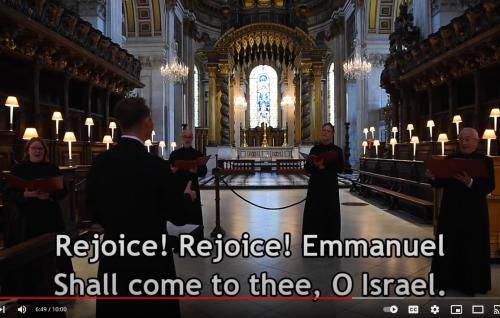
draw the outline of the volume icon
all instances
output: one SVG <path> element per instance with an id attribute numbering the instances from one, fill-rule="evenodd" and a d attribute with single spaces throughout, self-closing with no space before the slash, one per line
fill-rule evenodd
<path id="1" fill-rule="evenodd" d="M 24 305 L 20 306 L 17 308 L 17 311 L 21 313 L 21 314 L 25 314 L 27 310 L 26 306 Z"/>

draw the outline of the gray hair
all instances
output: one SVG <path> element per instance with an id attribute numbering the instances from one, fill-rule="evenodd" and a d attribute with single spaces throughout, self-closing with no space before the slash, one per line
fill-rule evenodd
<path id="1" fill-rule="evenodd" d="M 460 132 L 459 137 L 461 137 L 462 136 L 464 132 L 468 132 L 472 134 L 473 135 L 475 139 L 479 139 L 479 135 L 477 130 L 475 128 L 469 127 L 464 127 Z"/>

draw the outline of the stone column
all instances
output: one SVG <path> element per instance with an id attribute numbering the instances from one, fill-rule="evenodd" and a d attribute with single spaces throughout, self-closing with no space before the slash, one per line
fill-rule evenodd
<path id="1" fill-rule="evenodd" d="M 319 141 L 321 132 L 321 127 L 323 123 L 323 118 L 321 90 L 321 79 L 323 72 L 323 63 L 314 63 L 312 67 L 313 71 L 314 81 L 314 102 L 311 107 L 312 137 L 312 141 Z"/>
<path id="2" fill-rule="evenodd" d="M 211 147 L 217 145 L 216 138 L 216 111 L 217 107 L 216 102 L 216 91 L 217 87 L 216 83 L 217 71 L 217 65 L 211 64 L 206 64 L 205 68 L 209 78 L 208 83 L 208 91 L 209 89 L 208 98 L 207 120 L 208 134 L 208 143 Z"/>
<path id="3" fill-rule="evenodd" d="M 301 143 L 312 143 L 311 126 L 312 126 L 311 119 L 311 63 L 303 63 L 301 71 L 301 115 Z"/>
<path id="4" fill-rule="evenodd" d="M 217 78 L 220 86 L 220 141 L 221 145 L 230 145 L 230 118 L 229 95 L 229 76 L 228 78 L 229 69 L 227 64 L 219 64 L 219 70 Z"/>

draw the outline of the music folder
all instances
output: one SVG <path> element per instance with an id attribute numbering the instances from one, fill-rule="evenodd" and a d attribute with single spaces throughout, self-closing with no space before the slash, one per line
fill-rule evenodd
<path id="1" fill-rule="evenodd" d="M 210 158 L 210 156 L 201 156 L 203 157 L 199 157 L 195 160 L 175 160 L 173 166 L 181 170 L 186 170 L 195 169 L 199 166 L 205 166 Z"/>
<path id="2" fill-rule="evenodd" d="M 58 176 L 47 178 L 43 178 L 30 180 L 26 180 L 11 174 L 5 174 L 6 179 L 8 187 L 21 190 L 28 190 L 32 191 L 36 190 L 49 193 L 59 190 L 63 189 L 64 186 L 63 181 L 63 176 Z"/>
<path id="3" fill-rule="evenodd" d="M 449 178 L 453 178 L 454 175 L 465 172 L 471 177 L 488 178 L 489 174 L 485 161 L 478 159 L 463 159 L 458 158 L 454 159 L 444 159 L 446 160 L 433 159 L 425 160 L 424 163 L 425 167 L 429 170 L 438 178 L 446 179 Z"/>
<path id="4" fill-rule="evenodd" d="M 328 162 L 336 160 L 338 155 L 336 151 L 328 151 L 323 153 L 315 154 L 307 154 L 300 152 L 304 159 L 310 161 L 317 162 L 323 159 L 325 163 Z"/>

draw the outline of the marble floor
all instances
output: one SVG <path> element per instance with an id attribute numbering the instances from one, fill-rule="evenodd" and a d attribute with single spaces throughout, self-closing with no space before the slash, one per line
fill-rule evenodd
<path id="1" fill-rule="evenodd" d="M 331 279 L 337 272 L 347 272 L 354 278 L 352 299 L 327 299 L 314 302 L 310 300 L 261 300 L 257 299 L 235 300 L 199 300 L 181 301 L 182 317 L 258 317 L 262 318 L 279 317 L 387 317 L 396 316 L 403 317 L 408 315 L 408 305 L 418 305 L 420 316 L 433 317 L 449 316 L 451 304 L 463 304 L 463 317 L 471 316 L 471 305 L 484 305 L 485 316 L 492 316 L 494 304 L 500 305 L 500 264 L 492 264 L 492 291 L 480 297 L 468 298 L 458 292 L 450 291 L 445 298 L 432 298 L 428 297 L 361 299 L 361 272 L 369 272 L 371 276 L 414 279 L 419 277 L 426 278 L 431 261 L 426 258 L 322 258 L 318 259 L 302 258 L 300 250 L 300 240 L 303 204 L 281 211 L 265 211 L 246 204 L 229 191 L 221 191 L 221 223 L 229 238 L 240 238 L 243 232 L 248 232 L 253 237 L 281 239 L 286 231 L 291 234 L 291 257 L 227 258 L 218 264 L 212 264 L 210 258 L 175 258 L 178 276 L 186 279 L 196 277 L 204 281 L 204 286 L 210 286 L 210 277 L 217 272 L 222 278 L 236 277 L 241 283 L 241 295 L 249 295 L 247 279 L 251 273 L 267 272 L 269 276 L 277 279 L 288 278 L 297 279 L 306 277 L 310 279 L 314 288 L 320 289 L 323 296 L 331 295 Z M 342 238 L 432 238 L 432 227 L 413 218 L 409 218 L 402 212 L 386 211 L 369 203 L 369 205 L 342 205 Z M 241 195 L 253 202 L 270 207 L 287 205 L 304 199 L 305 189 L 288 189 L 284 190 L 238 190 Z M 204 190 L 201 195 L 204 208 L 205 236 L 208 236 L 214 225 L 214 190 Z M 73 318 L 94 317 L 94 301 L 77 301 L 71 305 L 68 317 Z M 88 265 L 85 259 L 74 259 L 77 277 L 94 277 L 97 269 L 96 265 Z M 342 203 L 363 202 L 343 188 L 340 197 Z M 383 311 L 384 307 L 397 305 L 400 312 L 396 315 Z M 440 314 L 432 315 L 429 308 L 434 305 L 440 306 Z M 211 295 L 207 289 L 203 294 Z"/>

